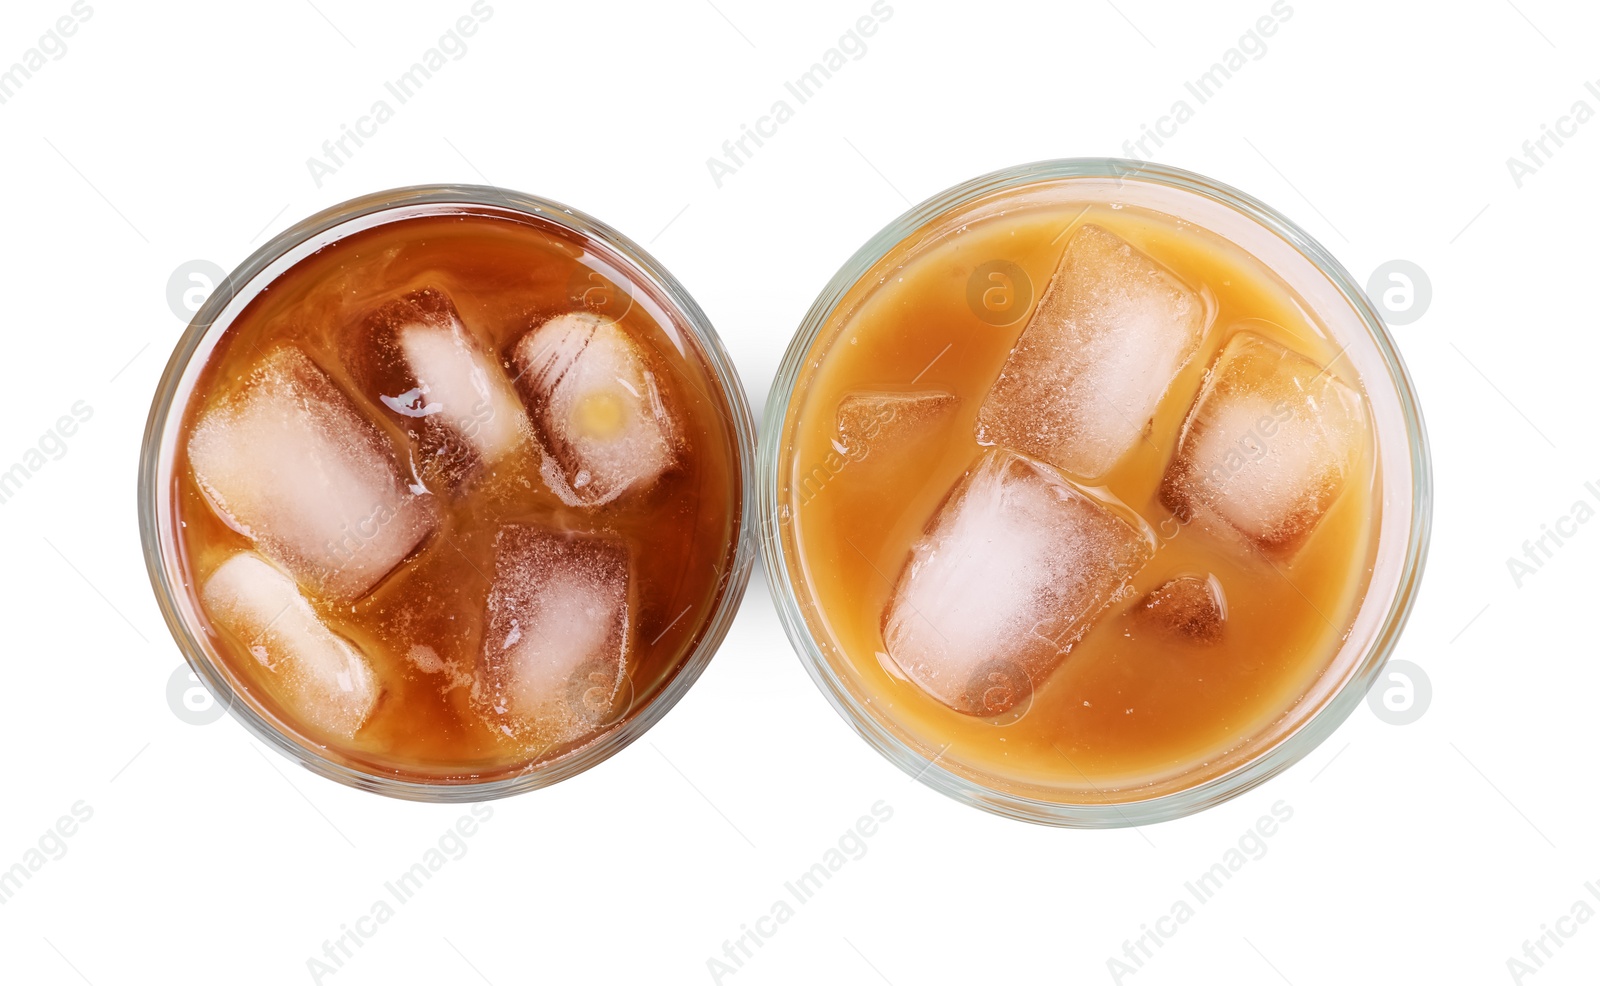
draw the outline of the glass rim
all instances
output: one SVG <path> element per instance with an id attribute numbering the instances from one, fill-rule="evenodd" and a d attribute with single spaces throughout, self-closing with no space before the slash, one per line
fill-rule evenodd
<path id="1" fill-rule="evenodd" d="M 736 369 L 708 317 L 680 282 L 644 248 L 606 223 L 559 202 L 494 186 L 443 183 L 408 186 L 373 192 L 330 206 L 283 230 L 253 252 L 217 285 L 196 313 L 174 347 L 154 395 L 141 442 L 138 482 L 138 525 L 147 571 L 166 625 L 187 664 L 215 699 L 256 738 L 314 773 L 355 788 L 403 800 L 442 803 L 465 803 L 506 797 L 553 784 L 590 769 L 637 740 L 683 698 L 720 647 L 744 598 L 755 556 L 755 428 L 749 401 Z M 696 646 L 647 703 L 576 750 L 507 776 L 483 781 L 420 781 L 376 773 L 330 758 L 284 732 L 237 695 L 177 606 L 178 593 L 169 579 L 159 511 L 163 439 L 184 408 L 176 400 L 181 379 L 219 318 L 242 297 L 245 304 L 279 275 L 270 277 L 246 296 L 246 290 L 271 267 L 311 241 L 331 233 L 330 243 L 359 231 L 428 212 L 409 211 L 433 206 L 496 209 L 549 223 L 610 248 L 659 289 L 699 349 L 726 405 L 738 472 L 736 524 L 721 595 Z M 339 233 L 341 227 L 377 217 L 377 221 Z"/>
<path id="2" fill-rule="evenodd" d="M 767 397 L 758 450 L 758 491 L 762 553 L 774 604 L 791 645 L 816 686 L 850 727 L 880 754 L 915 779 L 956 800 L 1013 819 L 1061 827 L 1084 828 L 1132 827 L 1181 817 L 1238 796 L 1287 769 L 1317 747 L 1350 715 L 1379 677 L 1409 617 L 1425 563 L 1431 525 L 1432 475 L 1426 431 L 1411 378 L 1380 315 L 1347 270 L 1313 237 L 1276 210 L 1243 191 L 1181 168 L 1108 156 L 1041 160 L 997 170 L 946 189 L 907 209 L 867 241 L 839 268 L 810 305 L 787 348 Z M 1230 207 L 1282 239 L 1324 276 L 1355 313 L 1385 367 L 1403 418 L 1411 475 L 1411 511 L 1406 523 L 1408 537 L 1393 596 L 1366 651 L 1340 688 L 1278 741 L 1233 768 L 1189 787 L 1152 797 L 1090 803 L 1055 802 L 997 790 L 958 772 L 906 744 L 855 698 L 823 655 L 797 597 L 782 534 L 782 442 L 795 392 L 808 356 L 840 302 L 868 272 L 892 250 L 943 215 L 986 196 L 1035 184 L 1076 178 L 1146 182 L 1178 189 Z"/>

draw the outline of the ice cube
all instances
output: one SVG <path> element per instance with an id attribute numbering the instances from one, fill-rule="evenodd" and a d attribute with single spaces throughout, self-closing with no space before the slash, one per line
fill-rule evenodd
<path id="1" fill-rule="evenodd" d="M 527 399 L 536 432 L 552 460 L 544 474 L 558 493 L 574 504 L 601 505 L 631 490 L 646 489 L 675 462 L 679 438 L 654 376 L 638 346 L 615 321 L 586 311 L 555 316 L 527 334 L 514 347 L 517 381 Z"/>
<path id="2" fill-rule="evenodd" d="M 195 479 L 217 512 L 229 525 L 252 539 L 263 554 L 285 566 L 302 586 L 330 599 L 351 600 L 367 592 L 430 534 L 437 522 L 437 503 L 413 491 L 398 470 L 390 441 L 302 351 L 284 344 L 267 353 L 234 394 L 216 400 L 202 412 L 187 445 Z"/>
<path id="3" fill-rule="evenodd" d="M 631 644 L 630 566 L 627 545 L 610 537 L 568 533 L 531 526 L 508 525 L 497 534 L 495 572 L 487 605 L 477 701 L 487 716 L 515 735 L 550 746 L 579 740 L 613 718 L 613 705 L 625 676 Z"/>
<path id="4" fill-rule="evenodd" d="M 397 424 L 406 429 L 418 446 L 423 471 L 452 487 L 461 485 L 482 463 L 492 464 L 524 443 L 529 433 L 528 418 L 501 368 L 466 329 L 451 299 L 441 289 L 428 287 L 385 304 L 369 315 L 344 349 L 344 362 L 374 405 L 385 407 Z"/>
<path id="5" fill-rule="evenodd" d="M 935 391 L 908 393 L 871 392 L 847 394 L 838 405 L 836 451 L 857 462 L 868 458 L 874 450 L 900 447 L 922 434 L 942 415 L 955 407 L 959 400 L 953 394 Z"/>
<path id="6" fill-rule="evenodd" d="M 1100 226 L 1084 225 L 1073 235 L 1050 282 L 979 411 L 975 435 L 980 444 L 1006 446 L 1047 461 L 1087 480 L 1104 474 L 1141 439 L 1160 401 L 1176 374 L 1195 354 L 1206 328 L 1207 312 L 1203 299 L 1164 268 Z"/>
<path id="7" fill-rule="evenodd" d="M 914 546 L 895 587 L 882 624 L 887 652 L 908 678 L 954 710 L 977 716 L 998 716 L 1029 696 L 1153 553 L 1152 538 L 1039 462 L 1002 448 L 984 454 L 950 493 Z"/>
<path id="8" fill-rule="evenodd" d="M 1170 635 L 1208 644 L 1220 639 L 1226 621 L 1226 601 L 1220 582 L 1213 574 L 1203 578 L 1195 576 L 1181 576 L 1167 581 L 1144 596 L 1134 608 L 1135 618 L 1143 625 L 1153 627 Z"/>
<path id="9" fill-rule="evenodd" d="M 1360 395 L 1315 363 L 1258 334 L 1245 331 L 1233 336 L 1219 355 L 1189 413 L 1161 487 L 1161 501 L 1185 522 L 1197 519 L 1208 526 L 1233 529 L 1261 547 L 1282 554 L 1291 553 L 1306 538 L 1341 491 L 1359 449 L 1365 421 Z"/>
<path id="10" fill-rule="evenodd" d="M 363 725 L 377 701 L 379 689 L 369 661 L 353 644 L 334 632 L 319 618 L 292 578 L 254 552 L 246 551 L 231 556 L 208 577 L 201 592 L 202 604 L 216 625 L 239 640 L 268 673 L 272 692 L 299 718 L 328 733 L 350 737 Z"/>

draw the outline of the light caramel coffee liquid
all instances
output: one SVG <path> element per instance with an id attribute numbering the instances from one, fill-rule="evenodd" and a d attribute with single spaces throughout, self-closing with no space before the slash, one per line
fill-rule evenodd
<path id="1" fill-rule="evenodd" d="M 589 743 L 651 702 L 698 645 L 726 587 L 738 539 L 741 489 L 734 427 L 723 391 L 696 342 L 642 286 L 623 280 L 626 267 L 613 252 L 553 225 L 489 215 L 448 215 L 401 219 L 341 239 L 282 274 L 227 328 L 187 397 L 170 482 L 177 555 L 197 612 L 207 615 L 196 590 L 224 560 L 253 546 L 251 540 L 224 523 L 197 485 L 187 456 L 188 438 L 204 408 L 239 386 L 272 348 L 288 342 L 308 355 L 391 443 L 407 483 L 427 485 L 441 518 L 438 527 L 396 570 L 351 604 L 310 596 L 317 616 L 369 658 L 382 691 L 370 715 L 352 738 L 322 734 L 279 701 L 272 677 L 249 652 L 249 643 L 209 622 L 202 628 L 240 694 L 271 720 L 332 758 L 372 772 L 425 781 L 493 779 Z M 538 451 L 531 447 L 467 476 L 430 474 L 418 466 L 416 423 L 391 413 L 351 372 L 373 311 L 426 288 L 447 295 L 474 340 L 513 378 L 512 348 L 533 326 L 562 313 L 591 310 L 614 318 L 635 343 L 674 417 L 682 454 L 649 488 L 596 507 L 571 505 L 553 492 L 541 475 Z M 495 535 L 508 523 L 620 539 L 629 549 L 632 645 L 617 705 L 592 732 L 558 748 L 534 746 L 487 721 L 470 699 L 484 641 L 485 606 L 496 570 Z"/>
<path id="2" fill-rule="evenodd" d="M 864 705 L 907 742 L 960 772 L 1021 790 L 1083 801 L 1136 798 L 1138 788 L 1184 776 L 1203 780 L 1212 763 L 1280 720 L 1328 668 L 1364 591 L 1378 527 L 1377 471 L 1369 432 L 1338 498 L 1291 558 L 1274 557 L 1174 516 L 1160 501 L 1159 487 L 1207 369 L 1235 331 L 1250 330 L 1306 357 L 1360 393 L 1349 362 L 1272 271 L 1228 241 L 1170 217 L 1103 202 L 1028 206 L 972 220 L 929 246 L 913 234 L 876 270 L 888 272 L 880 284 L 857 285 L 837 309 L 806 360 L 786 422 L 779 500 L 786 510 L 796 591 L 826 658 Z M 911 550 L 949 491 L 985 450 L 975 441 L 976 416 L 1076 229 L 1089 222 L 1127 241 L 1206 297 L 1212 315 L 1199 350 L 1172 382 L 1141 441 L 1092 485 L 1138 513 L 1155 533 L 1155 553 L 1022 707 L 989 719 L 953 711 L 908 679 L 885 651 L 883 614 Z M 1220 634 L 1187 636 L 1153 628 L 1134 611 L 1151 590 L 1182 575 L 1217 579 L 1226 597 L 1226 621 Z M 861 393 L 945 393 L 955 400 L 927 402 L 911 422 L 891 421 L 877 431 L 889 440 L 875 445 L 839 435 L 841 402 Z"/>

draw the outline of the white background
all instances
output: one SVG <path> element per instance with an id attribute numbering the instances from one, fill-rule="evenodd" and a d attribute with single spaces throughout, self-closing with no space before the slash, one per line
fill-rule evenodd
<path id="1" fill-rule="evenodd" d="M 816 291 L 856 247 L 911 203 L 990 169 L 1042 158 L 1115 153 L 1182 98 L 1196 113 L 1153 157 L 1245 188 L 1305 226 L 1363 282 L 1381 262 L 1407 258 L 1431 277 L 1432 305 L 1393 333 L 1416 381 L 1431 434 L 1437 497 L 1428 575 L 1397 656 L 1426 670 L 1433 700 L 1418 722 L 1394 727 L 1363 706 L 1328 742 L 1283 776 L 1219 809 L 1142 830 L 1063 832 L 1000 819 L 945 799 L 895 770 L 857 739 L 818 694 L 782 636 L 759 569 L 735 627 L 701 682 L 645 739 L 587 775 L 501 803 L 466 848 L 324 983 L 714 982 L 708 964 L 878 801 L 894 813 L 854 859 L 724 983 L 1114 982 L 1108 964 L 1279 800 L 1294 817 L 1126 983 L 1516 982 L 1507 962 L 1600 881 L 1594 830 L 1595 576 L 1600 524 L 1589 523 L 1518 587 L 1506 562 L 1583 500 L 1600 506 L 1594 430 L 1596 208 L 1600 121 L 1586 123 L 1518 188 L 1505 161 L 1582 99 L 1600 112 L 1597 12 L 1555 0 L 1321 3 L 1299 0 L 1266 48 L 1202 107 L 1184 89 L 1269 11 L 1269 0 L 1196 4 L 1135 0 L 931 7 L 903 0 L 852 60 L 719 189 L 705 163 L 870 10 L 868 0 L 770 6 L 746 0 L 494 6 L 469 46 L 319 188 L 305 165 L 464 14 L 470 1 L 126 5 L 91 0 L 93 15 L 0 109 L 6 392 L 0 469 L 22 457 L 80 399 L 94 415 L 0 510 L 6 640 L 0 731 L 8 784 L 0 815 L 0 870 L 18 861 L 79 801 L 94 814 L 0 911 L 7 983 L 295 983 L 315 981 L 306 962 L 370 907 L 467 809 L 393 802 L 323 781 L 259 747 L 231 718 L 196 727 L 168 707 L 167 683 L 180 662 L 147 585 L 135 523 L 135 471 L 150 394 L 184 323 L 168 306 L 168 278 L 196 258 L 231 269 L 274 231 L 347 197 L 414 182 L 487 181 L 572 203 L 644 243 L 702 303 L 731 351 L 758 412 L 784 346 Z M 70 0 L 10 0 L 0 11 L 0 68 L 36 45 Z M 1582 925 L 1527 983 L 1589 983 L 1600 969 L 1600 918 Z"/>

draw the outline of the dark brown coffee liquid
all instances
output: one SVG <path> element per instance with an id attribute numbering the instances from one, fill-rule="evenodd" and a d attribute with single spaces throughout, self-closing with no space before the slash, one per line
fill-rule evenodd
<path id="1" fill-rule="evenodd" d="M 382 691 L 371 714 L 352 738 L 321 736 L 276 701 L 266 673 L 246 644 L 209 622 L 202 628 L 240 694 L 270 720 L 333 759 L 372 772 L 425 781 L 493 779 L 586 744 L 648 704 L 692 654 L 724 592 L 739 535 L 740 481 L 735 432 L 726 398 L 698 345 L 654 289 L 628 277 L 628 265 L 611 251 L 550 224 L 497 213 L 409 217 L 348 236 L 298 263 L 258 295 L 222 336 L 186 400 L 170 481 L 177 555 L 191 593 L 227 558 L 253 545 L 221 520 L 195 482 L 185 450 L 199 414 L 214 399 L 227 397 L 276 344 L 291 343 L 312 359 L 392 442 L 403 478 L 430 489 L 443 520 L 418 551 L 354 604 L 309 597 L 320 618 L 368 656 Z M 677 462 L 648 487 L 596 507 L 570 505 L 546 486 L 536 446 L 444 483 L 416 468 L 416 435 L 359 385 L 346 358 L 377 310 L 429 289 L 449 297 L 466 329 L 512 379 L 512 347 L 531 328 L 563 312 L 592 311 L 614 318 L 637 346 L 675 419 L 682 447 Z M 627 544 L 631 567 L 632 647 L 617 704 L 588 736 L 559 748 L 537 748 L 494 727 L 472 702 L 499 529 L 509 524 L 613 537 Z"/>

